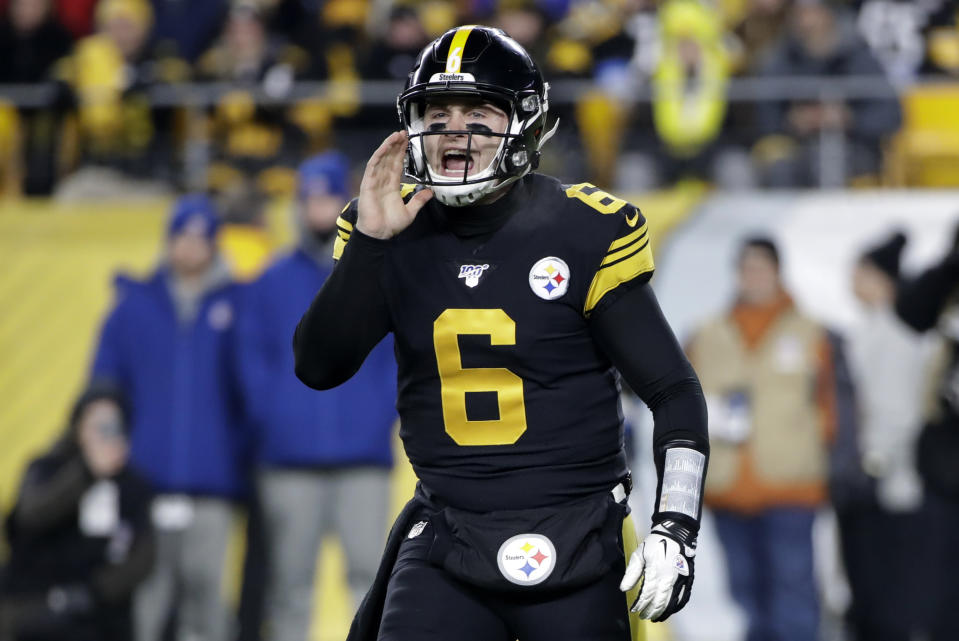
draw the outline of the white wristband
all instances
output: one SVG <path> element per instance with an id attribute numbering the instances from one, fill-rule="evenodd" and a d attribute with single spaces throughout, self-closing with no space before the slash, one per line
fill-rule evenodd
<path id="1" fill-rule="evenodd" d="M 661 494 L 658 508 L 658 512 L 677 512 L 698 520 L 701 500 L 701 490 L 706 459 L 704 454 L 690 448 L 677 447 L 667 449 L 665 459 Z"/>

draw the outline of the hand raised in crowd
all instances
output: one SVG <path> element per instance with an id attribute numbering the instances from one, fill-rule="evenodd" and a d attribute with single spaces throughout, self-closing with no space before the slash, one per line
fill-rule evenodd
<path id="1" fill-rule="evenodd" d="M 358 207 L 357 229 L 368 236 L 381 239 L 391 238 L 410 225 L 421 208 L 433 195 L 431 190 L 422 190 L 416 194 L 405 204 L 400 194 L 400 184 L 403 173 L 403 162 L 406 154 L 408 139 L 406 132 L 391 133 L 374 153 L 368 162 L 361 182 Z"/>

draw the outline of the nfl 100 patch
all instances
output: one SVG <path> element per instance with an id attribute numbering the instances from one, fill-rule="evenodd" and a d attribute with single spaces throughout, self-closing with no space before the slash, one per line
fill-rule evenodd
<path id="1" fill-rule="evenodd" d="M 481 278 L 491 267 L 487 262 L 483 264 L 464 264 L 460 266 L 458 278 L 463 279 L 467 287 L 473 288 L 477 286 Z"/>

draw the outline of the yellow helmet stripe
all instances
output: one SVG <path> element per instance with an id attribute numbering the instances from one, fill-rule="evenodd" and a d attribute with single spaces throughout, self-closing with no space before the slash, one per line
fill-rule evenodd
<path id="1" fill-rule="evenodd" d="M 459 73 L 461 68 L 462 56 L 468 36 L 476 25 L 465 25 L 458 28 L 453 38 L 447 55 L 446 68 L 446 73 Z"/>

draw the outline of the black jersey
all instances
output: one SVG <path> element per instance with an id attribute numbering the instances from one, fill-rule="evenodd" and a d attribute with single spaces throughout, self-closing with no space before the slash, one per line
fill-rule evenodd
<path id="1" fill-rule="evenodd" d="M 473 238 L 452 233 L 448 217 L 457 213 L 428 202 L 410 226 L 392 240 L 379 283 L 387 301 L 399 369 L 398 396 L 402 440 L 416 474 L 433 493 L 452 504 L 471 510 L 516 509 L 550 504 L 609 489 L 626 473 L 618 383 L 614 370 L 591 336 L 589 318 L 609 301 L 622 284 L 648 281 L 654 267 L 646 221 L 637 208 L 586 183 L 569 186 L 537 173 L 520 180 L 495 206 L 516 209 L 496 232 Z M 355 199 L 341 215 L 334 253 L 338 259 L 348 243 L 357 215 Z M 415 186 L 403 185 L 403 196 L 409 198 Z"/>

